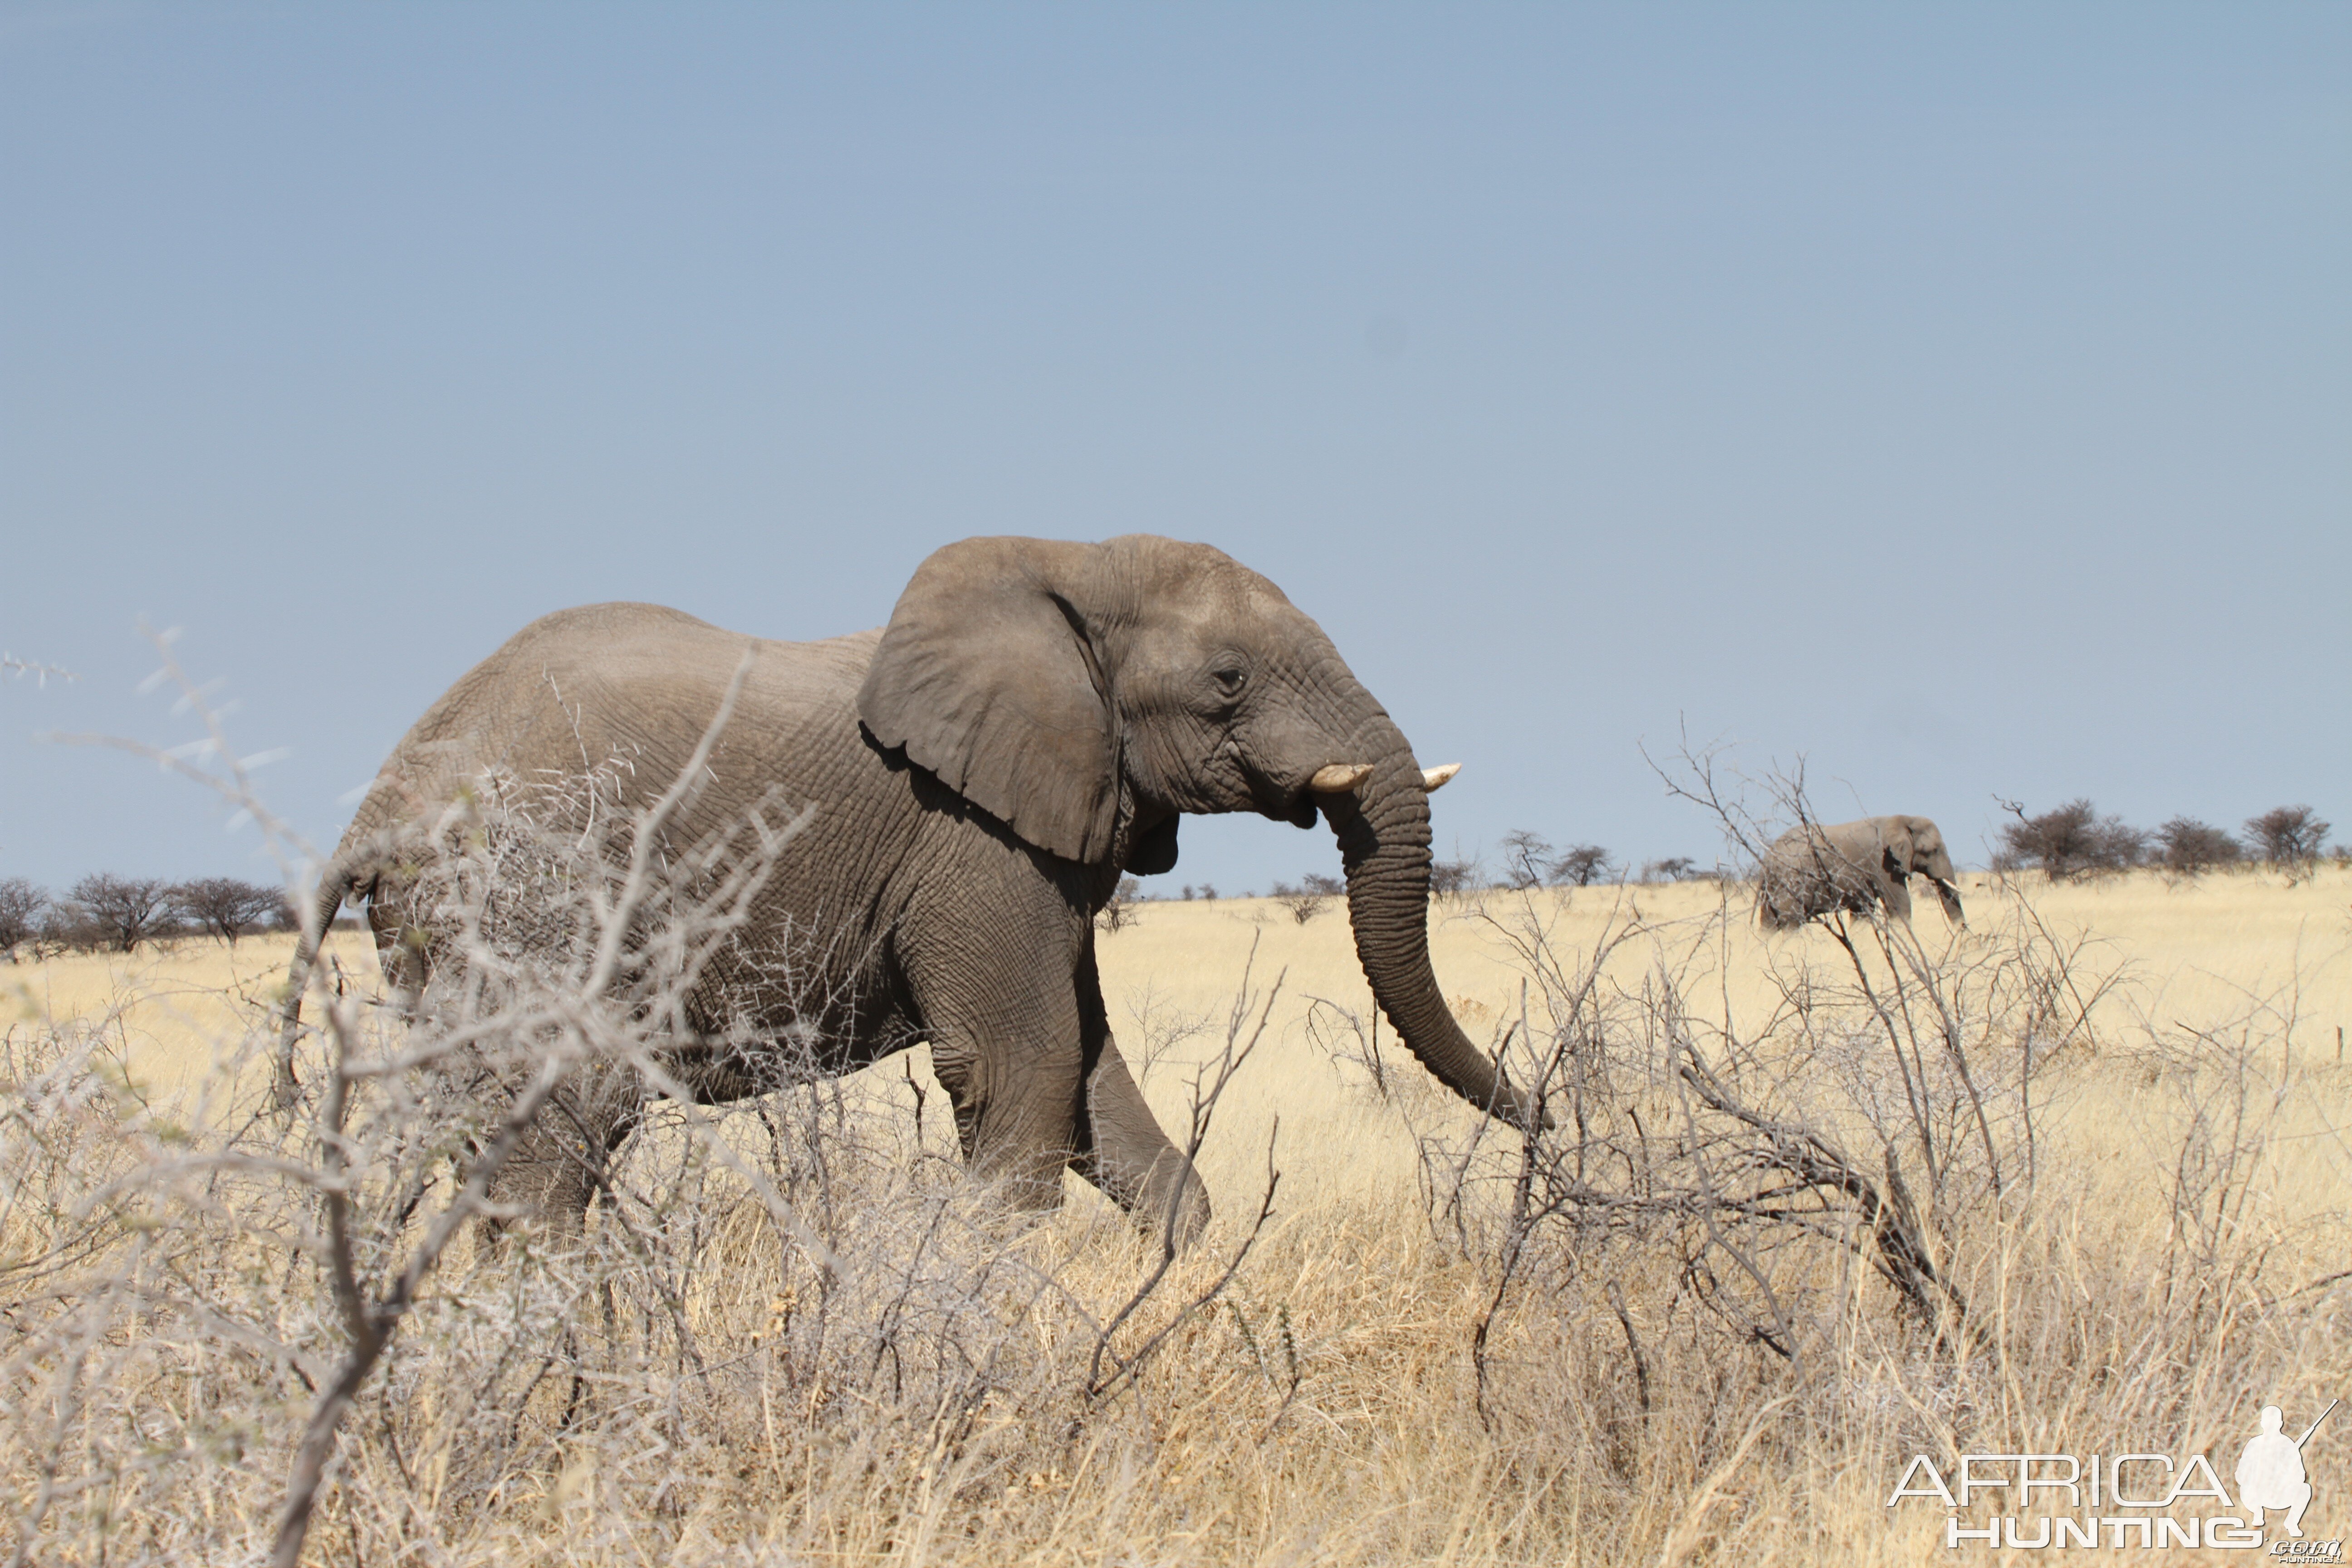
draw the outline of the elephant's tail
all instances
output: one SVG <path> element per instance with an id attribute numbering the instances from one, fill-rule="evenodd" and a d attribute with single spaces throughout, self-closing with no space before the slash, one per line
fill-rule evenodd
<path id="1" fill-rule="evenodd" d="M 373 882 L 374 854 L 355 855 L 341 852 L 326 867 L 300 924 L 296 950 L 285 984 L 279 1038 L 274 1073 L 273 1103 L 280 1110 L 290 1110 L 300 1089 L 294 1064 L 300 1026 L 300 1006 L 327 934 L 347 899 Z"/>

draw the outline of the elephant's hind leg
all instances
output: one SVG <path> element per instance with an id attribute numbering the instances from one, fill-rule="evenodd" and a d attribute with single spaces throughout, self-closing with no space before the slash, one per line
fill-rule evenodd
<path id="1" fill-rule="evenodd" d="M 558 1235 L 577 1235 L 588 1208 L 600 1193 L 608 1193 L 612 1157 L 635 1131 L 642 1115 L 643 1091 L 635 1070 L 615 1063 L 590 1064 L 555 1091 L 522 1135 L 490 1186 L 490 1202 Z M 492 1232 L 501 1231 L 509 1221 L 492 1221 Z"/>

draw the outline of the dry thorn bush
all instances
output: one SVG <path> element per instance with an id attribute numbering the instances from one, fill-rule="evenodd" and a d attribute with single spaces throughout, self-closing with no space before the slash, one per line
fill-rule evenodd
<path id="1" fill-rule="evenodd" d="M 1835 912 L 1818 922 L 1826 939 L 1769 949 L 1763 963 L 1776 1004 L 1760 1020 L 1732 1006 L 1725 956 L 1752 914 L 1727 884 L 1716 910 L 1673 925 L 1647 921 L 1630 892 L 1597 947 L 1562 951 L 1549 932 L 1562 905 L 1533 891 L 1482 910 L 1526 976 L 1507 1059 L 1559 1125 L 1536 1139 L 1454 1124 L 1422 1133 L 1423 1197 L 1447 1248 L 1481 1264 L 1485 1297 L 1470 1338 L 1477 1416 L 1520 1492 L 1606 1498 L 1614 1540 L 1671 1561 L 1707 1542 L 1756 1553 L 1736 1520 L 1812 1521 L 1815 1547 L 1891 1549 L 1902 1521 L 1875 1509 L 1907 1454 L 2084 1451 L 2120 1441 L 2203 1451 L 2247 1436 L 2263 1402 L 2321 1405 L 2352 1366 L 2342 1338 L 2347 1216 L 2326 1197 L 2347 1169 L 2345 1133 L 2291 1053 L 2302 969 L 2222 1025 L 2196 1027 L 2147 1015 L 2103 1029 L 2096 1020 L 2129 1010 L 2133 984 L 2114 954 L 2085 934 L 2055 931 L 2014 891 L 1995 918 L 1931 946 L 1906 922 Z M 1669 784 L 1709 809 L 1736 857 L 1753 866 L 1787 820 L 1813 820 L 1799 779 L 1767 779 L 1769 824 L 1720 785 L 1712 757 L 1684 752 Z M 2119 1187 L 2095 1143 L 2121 1079 L 2158 1092 L 2130 1096 L 2142 1182 Z M 1828 1475 L 1860 1476 L 1843 1510 L 1802 1494 Z M 1629 982 L 1621 955 L 1645 959 Z"/>
<path id="2" fill-rule="evenodd" d="M 320 1026 L 278 1038 L 274 1011 L 221 1047 L 200 1084 L 163 1100 L 142 1092 L 106 1029 L 19 1028 L 7 1034 L 0 1120 L 0 1364 L 16 1413 L 0 1443 L 18 1562 L 362 1560 L 676 1547 L 715 1525 L 812 1552 L 909 1547 L 973 1502 L 1052 1489 L 1080 1451 L 1150 1405 L 1154 1363 L 1223 1293 L 1272 1212 L 1272 1150 L 1255 1225 L 1184 1261 L 1113 1222 L 1101 1238 L 1022 1213 L 961 1168 L 876 1075 L 844 1084 L 814 1036 L 776 1048 L 709 1026 L 711 986 L 790 987 L 804 953 L 746 950 L 737 932 L 803 817 L 761 809 L 695 844 L 668 834 L 728 717 L 732 690 L 698 751 L 650 809 L 621 809 L 617 763 L 572 779 L 486 776 L 394 850 L 414 871 L 396 912 L 433 980 L 373 1005 L 327 963 L 303 973 Z M 1196 1079 L 1188 1137 L 1196 1154 L 1279 993 L 1244 979 L 1220 1052 Z M 699 1104 L 669 1041 L 740 1052 L 770 1092 L 723 1108 Z M 615 1159 L 569 1131 L 583 1101 L 619 1092 L 648 1100 L 642 1125 Z M 586 1225 L 533 1204 L 550 1166 L 585 1164 L 597 1196 Z"/>

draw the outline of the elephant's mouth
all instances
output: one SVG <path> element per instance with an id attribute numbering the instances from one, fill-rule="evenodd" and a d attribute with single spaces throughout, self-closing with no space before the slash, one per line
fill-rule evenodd
<path id="1" fill-rule="evenodd" d="M 1315 826 L 1318 819 L 1318 797 L 1304 784 L 1286 788 L 1264 780 L 1250 791 L 1251 808 L 1262 816 L 1304 829 Z"/>
<path id="2" fill-rule="evenodd" d="M 1325 797 L 1314 788 L 1314 772 L 1290 782 L 1262 778 L 1253 792 L 1256 812 L 1269 819 L 1285 822 L 1302 829 L 1315 828 L 1321 816 L 1320 807 Z"/>

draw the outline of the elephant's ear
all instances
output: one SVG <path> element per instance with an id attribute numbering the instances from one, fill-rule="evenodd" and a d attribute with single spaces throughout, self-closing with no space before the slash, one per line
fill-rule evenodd
<path id="1" fill-rule="evenodd" d="M 1898 816 L 1885 819 L 1882 826 L 1881 838 L 1887 868 L 1892 874 L 1899 878 L 1906 878 L 1913 873 L 1916 862 L 1916 847 L 1911 819 Z"/>
<path id="2" fill-rule="evenodd" d="M 1085 863 L 1101 859 L 1111 851 L 1117 810 L 1117 736 L 1084 617 L 1068 595 L 1090 545 L 1013 538 L 980 538 L 945 546 L 923 562 L 904 591 L 877 648 L 858 698 L 859 715 L 877 743 L 897 749 L 1030 843 L 1058 856 Z"/>

